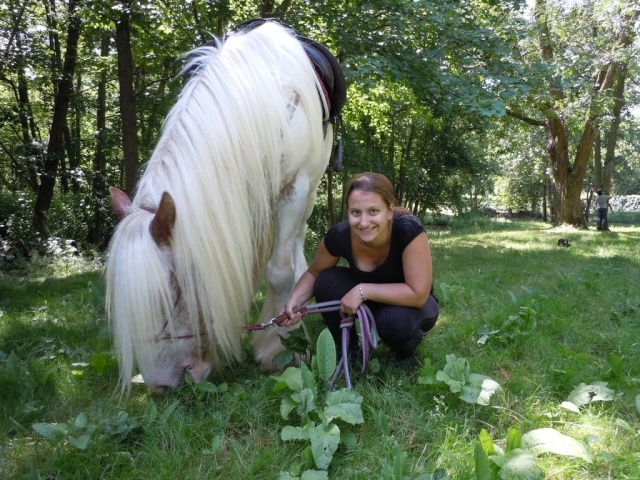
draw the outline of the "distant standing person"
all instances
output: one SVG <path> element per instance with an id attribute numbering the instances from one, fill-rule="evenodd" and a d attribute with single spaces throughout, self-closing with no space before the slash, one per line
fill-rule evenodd
<path id="1" fill-rule="evenodd" d="M 439 306 L 432 287 L 432 258 L 426 233 L 422 221 L 398 205 L 392 183 L 382 174 L 368 172 L 357 175 L 345 188 L 344 198 L 348 219 L 332 227 L 321 242 L 308 269 L 300 278 L 283 310 L 288 317 L 279 324 L 287 327 L 300 321 L 302 315 L 292 312 L 294 308 L 304 304 L 313 296 L 317 302 L 341 300 L 340 312 L 322 314 L 337 345 L 340 345 L 340 317 L 353 316 L 364 301 L 371 308 L 381 340 L 386 343 L 394 354 L 394 358 L 400 368 L 409 368 L 415 365 L 415 353 L 425 333 L 434 326 L 439 314 Z M 357 346 L 357 335 L 351 335 L 350 351 L 354 352 Z M 346 259 L 348 266 L 337 266 L 340 258 Z"/>
<path id="2" fill-rule="evenodd" d="M 597 195 L 595 200 L 597 211 L 597 230 L 602 231 L 608 231 L 608 209 L 611 208 L 609 203 L 610 195 L 604 194 L 602 189 L 598 189 L 596 192 Z"/>

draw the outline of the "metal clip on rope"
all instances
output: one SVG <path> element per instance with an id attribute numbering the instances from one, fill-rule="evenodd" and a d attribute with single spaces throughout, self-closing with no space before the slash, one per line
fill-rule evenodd
<path id="1" fill-rule="evenodd" d="M 339 299 L 335 301 L 331 301 L 301 306 L 293 309 L 293 313 L 301 313 L 303 317 L 309 315 L 327 312 L 339 311 L 341 302 Z M 243 329 L 251 331 L 258 330 L 263 330 L 270 327 L 278 325 L 278 322 L 287 318 L 287 314 L 285 313 L 280 315 L 262 323 L 243 326 Z"/>

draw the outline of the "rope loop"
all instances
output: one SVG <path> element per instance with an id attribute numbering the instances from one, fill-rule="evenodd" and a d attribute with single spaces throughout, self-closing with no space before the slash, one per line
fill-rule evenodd
<path id="1" fill-rule="evenodd" d="M 366 304 L 363 303 L 358 307 L 356 315 L 360 332 L 363 358 L 362 361 L 362 374 L 367 371 L 370 353 L 372 348 L 376 349 L 378 345 L 378 336 L 374 318 L 372 312 Z M 348 361 L 348 352 L 350 341 L 350 329 L 354 325 L 355 321 L 354 317 L 348 317 L 341 320 L 340 326 L 341 330 L 341 346 L 342 356 L 332 377 L 329 383 L 329 388 L 333 389 L 341 373 L 344 373 L 346 385 L 348 390 L 352 390 Z"/>

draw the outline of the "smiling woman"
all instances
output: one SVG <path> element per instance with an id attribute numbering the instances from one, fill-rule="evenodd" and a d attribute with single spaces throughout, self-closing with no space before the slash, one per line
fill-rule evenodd
<path id="1" fill-rule="evenodd" d="M 401 367 L 413 367 L 416 350 L 425 333 L 434 326 L 439 314 L 438 302 L 432 287 L 432 260 L 427 236 L 420 220 L 398 205 L 392 185 L 386 177 L 380 174 L 368 172 L 355 176 L 346 187 L 344 200 L 348 214 L 348 219 L 332 227 L 320 243 L 310 266 L 297 283 L 283 311 L 288 316 L 280 323 L 287 326 L 299 323 L 301 315 L 293 310 L 313 297 L 318 302 L 341 300 L 340 312 L 323 313 L 323 317 L 337 344 L 340 344 L 341 331 L 340 322 L 343 317 L 354 315 L 365 301 L 373 313 L 380 338 L 394 351 L 395 359 Z M 350 351 L 355 353 L 357 346 L 357 335 L 350 335 Z M 348 261 L 348 267 L 336 266 L 341 257 Z"/>

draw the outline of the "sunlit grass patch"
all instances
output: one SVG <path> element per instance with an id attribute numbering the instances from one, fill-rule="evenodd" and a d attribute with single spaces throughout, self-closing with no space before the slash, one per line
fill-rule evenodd
<path id="1" fill-rule="evenodd" d="M 419 348 L 419 360 L 431 362 L 434 374 L 446 368 L 448 355 L 467 360 L 470 372 L 491 378 L 500 385 L 487 406 L 467 403 L 444 382 L 421 384 L 419 371 L 405 372 L 390 365 L 388 348 L 382 346 L 372 354 L 381 367 L 364 375 L 353 372 L 354 389 L 362 396 L 364 423 L 353 426 L 355 443 L 339 446 L 328 468 L 328 477 L 351 479 L 391 478 L 395 471 L 411 479 L 436 473 L 454 480 L 476 477 L 475 447 L 483 431 L 502 449 L 507 449 L 509 432 L 515 429 L 523 435 L 537 429 L 552 429 L 585 445 L 593 461 L 547 452 L 534 459 L 545 478 L 565 480 L 640 477 L 640 422 L 640 343 L 636 337 L 640 323 L 640 228 L 612 221 L 612 232 L 580 231 L 555 231 L 538 222 L 471 219 L 466 224 L 428 230 L 434 261 L 435 292 L 441 298 L 441 318 Z M 134 385 L 129 397 L 121 398 L 117 391 L 117 365 L 106 330 L 100 267 L 85 268 L 43 264 L 41 271 L 6 274 L 0 281 L 0 475 L 4 478 L 203 478 L 279 478 L 282 472 L 305 471 L 309 466 L 305 443 L 281 439 L 286 422 L 279 411 L 283 395 L 273 391 L 274 381 L 251 361 L 230 366 L 201 386 L 187 384 L 163 398 L 141 385 Z M 612 398 L 569 408 L 563 405 L 579 385 L 605 385 Z M 558 247 L 558 238 L 568 238 L 570 247 Z M 256 312 L 263 300 L 260 294 L 256 298 Z"/>

